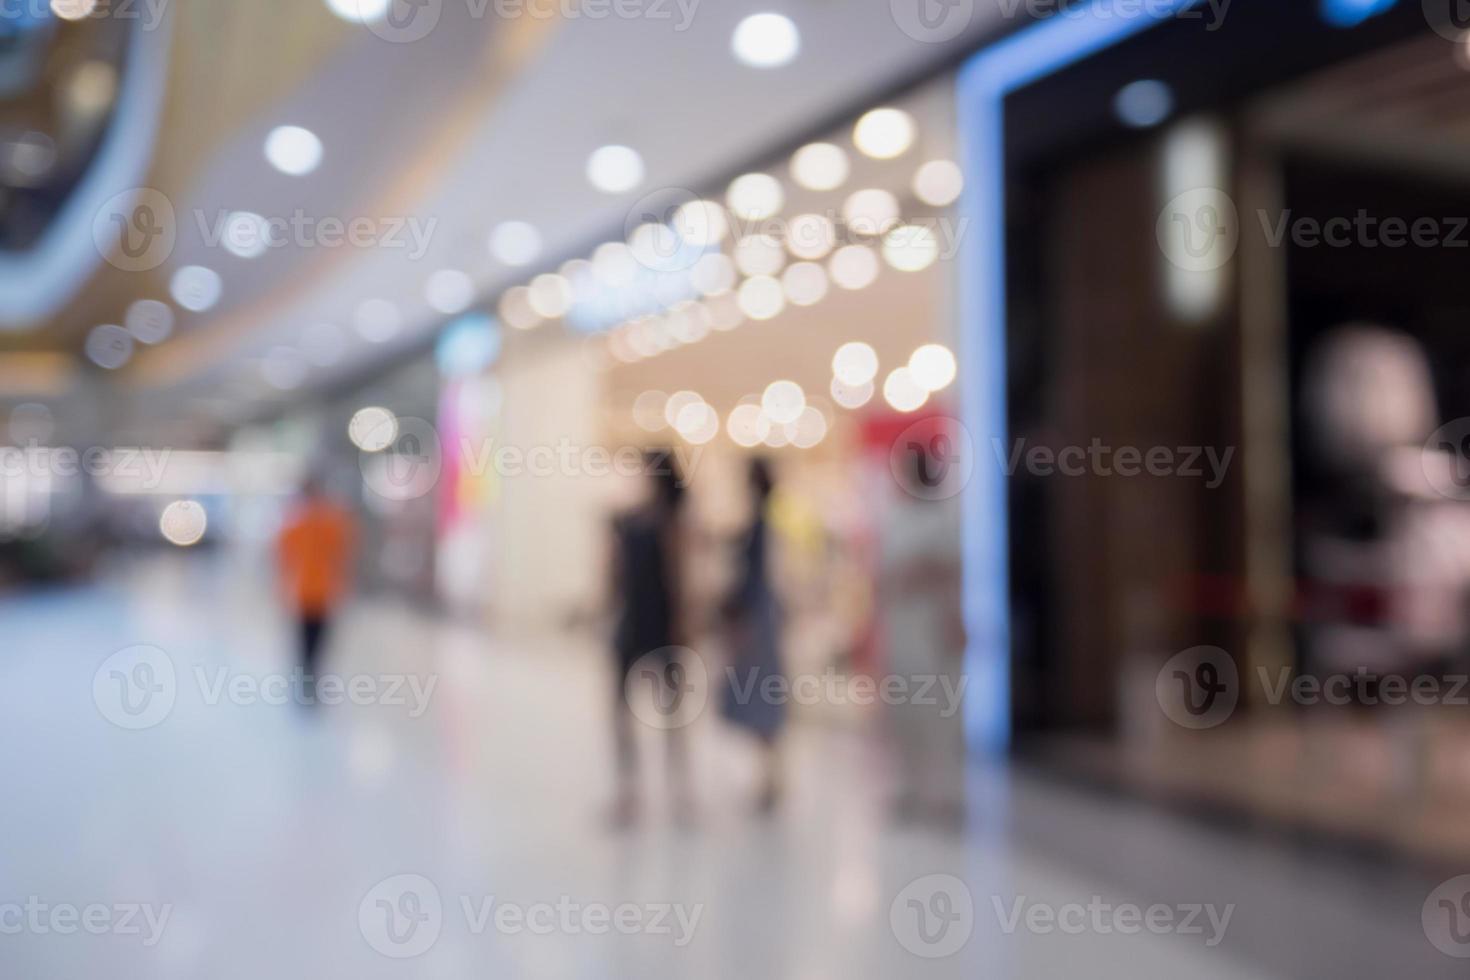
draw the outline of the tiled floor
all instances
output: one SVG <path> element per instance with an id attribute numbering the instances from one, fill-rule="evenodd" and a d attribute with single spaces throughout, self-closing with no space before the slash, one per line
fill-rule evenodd
<path id="1" fill-rule="evenodd" d="M 333 642 L 333 667 L 377 686 L 379 702 L 307 712 L 293 704 L 250 703 L 255 680 L 286 669 L 287 630 L 249 569 L 202 556 L 124 569 L 99 588 L 0 600 L 0 835 L 0 976 L 20 978 L 477 978 L 490 976 L 852 978 L 871 976 L 1161 978 L 1463 976 L 1464 963 L 1440 954 L 1427 940 L 1419 915 L 1433 880 L 1342 865 L 1333 857 L 1201 828 L 1139 805 L 1085 796 L 1001 769 L 976 770 L 972 827 L 960 837 L 893 828 L 884 817 L 887 762 L 875 738 L 826 726 L 794 725 L 786 762 L 791 795 L 774 818 L 750 815 L 751 760 L 746 747 L 712 723 L 695 727 L 700 809 L 691 827 L 669 820 L 651 792 L 648 819 L 627 834 L 607 830 L 609 681 L 594 647 L 546 643 L 504 644 L 382 601 L 358 603 Z M 163 689 L 173 668 L 173 704 L 121 699 L 126 683 Z M 417 717 L 410 685 L 387 690 L 402 675 L 437 684 Z M 168 661 L 108 658 L 137 643 L 162 649 Z"/>

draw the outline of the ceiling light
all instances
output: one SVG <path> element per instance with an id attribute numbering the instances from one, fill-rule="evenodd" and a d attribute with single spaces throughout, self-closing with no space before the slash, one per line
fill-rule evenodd
<path id="1" fill-rule="evenodd" d="M 848 178 L 850 171 L 848 156 L 840 147 L 830 143 L 813 143 L 803 147 L 794 154 L 791 163 L 792 178 L 799 186 L 816 191 L 829 191 L 841 186 Z"/>
<path id="2" fill-rule="evenodd" d="M 785 16 L 774 13 L 759 13 L 748 16 L 738 24 L 732 38 L 732 49 L 739 61 L 750 67 L 768 69 L 784 66 L 794 60 L 800 49 L 800 34 L 794 22 Z"/>
<path id="3" fill-rule="evenodd" d="M 913 118 L 906 112 L 893 108 L 880 108 L 868 112 L 860 118 L 854 128 L 853 139 L 858 149 L 869 157 L 882 160 L 892 159 L 902 155 L 911 147 L 916 137 L 917 129 Z"/>
<path id="4" fill-rule="evenodd" d="M 837 250 L 833 255 L 828 266 L 831 278 L 839 287 L 849 290 L 860 290 L 872 284 L 878 276 L 881 266 L 878 256 L 871 248 L 861 245 L 849 245 Z"/>
<path id="5" fill-rule="evenodd" d="M 292 176 L 304 176 L 316 170 L 323 156 L 323 146 L 318 137 L 311 131 L 300 126 L 289 125 L 278 127 L 270 132 L 265 143 L 265 154 L 268 160 L 277 170 Z"/>
<path id="6" fill-rule="evenodd" d="M 176 303 L 185 309 L 194 312 L 204 312 L 214 307 L 218 302 L 222 293 L 222 281 L 220 275 L 207 267 L 190 265 L 180 268 L 171 279 L 170 292 Z"/>
<path id="7" fill-rule="evenodd" d="M 667 398 L 664 405 L 664 416 L 666 424 L 671 427 L 676 426 L 678 418 L 687 406 L 704 403 L 702 397 L 693 391 L 683 390 L 674 393 Z"/>
<path id="8" fill-rule="evenodd" d="M 270 247 L 270 230 L 265 218 L 257 213 L 245 211 L 237 211 L 226 215 L 221 241 L 226 250 L 240 258 L 252 259 L 263 255 Z"/>
<path id="9" fill-rule="evenodd" d="M 188 547 L 198 543 L 205 535 L 207 528 L 207 515 L 205 509 L 199 502 L 192 500 L 176 500 L 167 505 L 160 516 L 159 526 L 161 535 L 171 544 L 181 547 Z"/>
<path id="10" fill-rule="evenodd" d="M 927 344 L 918 348 L 912 355 L 908 365 L 911 376 L 921 387 L 930 392 L 936 392 L 946 387 L 954 381 L 957 373 L 957 364 L 954 354 L 945 346 L 938 344 Z"/>
<path id="11" fill-rule="evenodd" d="M 134 337 L 120 325 L 105 324 L 94 327 L 89 333 L 85 342 L 85 353 L 93 363 L 107 370 L 115 370 L 123 366 L 131 358 L 134 347 Z"/>
<path id="12" fill-rule="evenodd" d="M 356 411 L 348 423 L 348 435 L 352 444 L 362 451 L 372 453 L 380 452 L 389 447 L 396 440 L 398 433 L 398 422 L 396 417 L 389 409 L 377 406 L 368 406 Z"/>
<path id="13" fill-rule="evenodd" d="M 958 199 L 963 191 L 964 182 L 963 173 L 957 164 L 949 160 L 933 160 L 922 165 L 916 173 L 913 183 L 914 194 L 924 203 L 936 207 L 946 207 Z"/>
<path id="14" fill-rule="evenodd" d="M 931 229 L 917 225 L 909 225 L 896 228 L 885 237 L 883 247 L 884 258 L 893 268 L 907 272 L 916 272 L 928 268 L 938 259 L 939 247 L 937 239 Z"/>
<path id="15" fill-rule="evenodd" d="M 766 439 L 772 423 L 765 415 L 758 404 L 742 403 L 732 410 L 727 420 L 726 431 L 733 442 L 744 448 L 752 448 L 760 444 Z"/>
<path id="16" fill-rule="evenodd" d="M 768 385 L 762 395 L 761 402 L 762 410 L 770 421 L 778 425 L 784 425 L 796 422 L 807 405 L 805 394 L 798 383 L 788 380 L 779 380 Z"/>
<path id="17" fill-rule="evenodd" d="M 908 367 L 904 366 L 896 369 L 889 374 L 885 380 L 883 388 L 884 398 L 891 407 L 900 412 L 907 413 L 915 411 L 924 405 L 930 393 L 914 379 Z"/>
<path id="18" fill-rule="evenodd" d="M 741 273 L 747 276 L 772 276 L 780 272 L 786 261 L 786 254 L 779 240 L 765 233 L 743 237 L 735 247 L 734 260 Z"/>
<path id="19" fill-rule="evenodd" d="M 1158 80 L 1140 80 L 1127 85 L 1116 93 L 1113 103 L 1115 113 L 1124 124 L 1132 128 L 1148 128 L 1156 125 L 1168 117 L 1173 110 L 1174 96 L 1170 87 Z"/>
<path id="20" fill-rule="evenodd" d="M 750 173 L 733 180 L 727 191 L 727 204 L 731 212 L 740 218 L 749 221 L 758 221 L 771 217 L 780 212 L 785 202 L 785 194 L 780 182 L 769 175 L 761 173 Z"/>
<path id="21" fill-rule="evenodd" d="M 585 175 L 595 188 L 607 193 L 622 193 L 632 190 L 643 182 L 645 171 L 643 160 L 634 149 L 622 145 L 608 145 L 598 149 L 588 158 Z"/>
<path id="22" fill-rule="evenodd" d="M 786 240 L 787 247 L 794 256 L 803 259 L 813 260 L 823 258 L 831 252 L 836 242 L 836 232 L 832 221 L 823 215 L 817 214 L 803 214 L 792 219 L 787 229 Z"/>
<path id="23" fill-rule="evenodd" d="M 517 330 L 529 330 L 541 324 L 542 318 L 534 309 L 530 302 L 530 290 L 524 286 L 517 286 L 505 291 L 498 304 L 498 313 L 503 323 Z"/>
<path id="24" fill-rule="evenodd" d="M 339 18 L 352 23 L 373 23 L 381 20 L 387 15 L 393 0 L 326 0 L 328 8 Z"/>
<path id="25" fill-rule="evenodd" d="M 353 320 L 354 327 L 365 340 L 374 343 L 384 343 L 394 338 L 400 331 L 402 324 L 402 315 L 394 304 L 384 299 L 376 298 L 364 301 L 356 309 Z"/>
<path id="26" fill-rule="evenodd" d="M 838 378 L 833 377 L 830 387 L 830 392 L 835 402 L 843 408 L 854 410 L 867 404 L 872 398 L 875 392 L 875 387 L 872 380 L 858 386 L 847 385 Z"/>
<path id="27" fill-rule="evenodd" d="M 474 282 L 469 275 L 462 271 L 454 269 L 441 269 L 430 275 L 425 287 L 425 295 L 430 307 L 441 314 L 452 315 L 462 312 L 473 304 L 476 294 Z"/>
<path id="28" fill-rule="evenodd" d="M 879 361 L 875 350 L 868 344 L 861 342 L 849 342 L 841 346 L 834 355 L 832 365 L 834 377 L 848 387 L 858 387 L 871 381 L 876 377 L 879 367 Z"/>
<path id="29" fill-rule="evenodd" d="M 738 292 L 739 305 L 744 314 L 754 320 L 769 320 L 780 314 L 785 306 L 785 294 L 781 283 L 777 279 L 767 276 L 755 276 L 744 281 Z"/>
<path id="30" fill-rule="evenodd" d="M 702 200 L 687 202 L 674 213 L 673 228 L 683 242 L 694 247 L 708 247 L 720 243 L 727 235 L 729 226 L 724 210 L 714 202 Z"/>
<path id="31" fill-rule="evenodd" d="M 557 319 L 565 315 L 572 305 L 573 293 L 571 285 L 565 277 L 554 273 L 545 273 L 534 278 L 530 284 L 528 299 L 531 308 L 536 314 L 545 319 Z"/>
<path id="32" fill-rule="evenodd" d="M 702 401 L 685 405 L 680 411 L 673 426 L 680 436 L 688 442 L 695 445 L 703 445 L 713 440 L 720 432 L 720 420 L 718 414 L 712 406 Z"/>
<path id="33" fill-rule="evenodd" d="M 882 235 L 899 221 L 900 209 L 898 200 L 892 193 L 883 189 L 869 188 L 856 191 L 845 200 L 843 207 L 843 218 L 850 231 L 856 234 L 870 236 Z"/>
<path id="34" fill-rule="evenodd" d="M 507 221 L 499 224 L 493 229 L 489 241 L 490 251 L 493 257 L 503 264 L 512 267 L 521 267 L 534 263 L 541 253 L 542 245 L 541 236 L 535 227 L 525 221 Z"/>
<path id="35" fill-rule="evenodd" d="M 125 315 L 124 325 L 130 334 L 141 343 L 152 345 L 162 342 L 171 334 L 174 324 L 174 314 L 172 308 L 161 301 L 144 299 L 137 301 L 130 305 Z"/>
<path id="36" fill-rule="evenodd" d="M 795 305 L 804 307 L 818 304 L 829 292 L 829 282 L 824 267 L 814 262 L 799 262 L 789 267 L 782 276 L 782 286 L 788 300 Z"/>

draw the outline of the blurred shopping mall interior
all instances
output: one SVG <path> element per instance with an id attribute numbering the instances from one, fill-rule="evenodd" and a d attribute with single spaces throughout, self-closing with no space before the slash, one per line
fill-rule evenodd
<path id="1" fill-rule="evenodd" d="M 0 976 L 37 978 L 628 976 L 1373 978 L 1463 976 L 1470 938 L 1470 15 L 1450 0 L 0 0 Z"/>

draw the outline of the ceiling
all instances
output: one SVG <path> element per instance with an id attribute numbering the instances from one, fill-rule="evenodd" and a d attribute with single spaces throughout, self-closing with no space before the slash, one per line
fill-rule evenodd
<path id="1" fill-rule="evenodd" d="M 0 380 L 19 352 L 62 352 L 76 369 L 57 373 L 54 394 L 103 378 L 79 357 L 86 335 L 98 323 L 117 323 L 136 299 L 169 300 L 169 278 L 183 265 L 206 265 L 223 277 L 222 299 L 207 314 L 179 311 L 175 335 L 104 378 L 126 391 L 130 409 L 150 417 L 223 424 L 257 413 L 262 402 L 293 397 L 263 383 L 259 361 L 275 347 L 298 345 L 313 324 L 336 324 L 349 340 L 339 362 L 312 368 L 302 393 L 367 370 L 418 346 L 445 319 L 424 300 L 424 284 L 437 269 L 462 269 L 486 300 L 538 270 L 498 265 L 485 245 L 490 228 L 507 219 L 531 222 L 542 235 L 547 269 L 607 238 L 621 237 L 630 208 L 653 189 L 679 187 L 708 191 L 742 166 L 808 131 L 815 124 L 970 44 L 997 24 L 1000 6 L 985 2 L 959 36 L 939 44 L 916 40 L 898 26 L 902 4 L 853 4 L 827 0 L 764 3 L 645 0 L 632 6 L 646 16 L 595 19 L 564 3 L 557 16 L 493 16 L 494 10 L 529 9 L 474 0 L 428 0 L 440 13 L 435 30 L 411 43 L 394 43 L 331 14 L 323 0 L 197 0 L 167 6 L 170 56 L 157 136 L 139 184 L 162 191 L 174 206 L 179 236 L 167 263 L 146 272 L 125 272 L 99 260 L 83 288 L 38 328 L 0 335 Z M 239 209 L 279 218 L 367 220 L 384 236 L 406 221 L 423 233 L 422 247 L 326 247 L 310 237 L 245 260 L 207 240 L 221 215 Z M 791 65 L 767 71 L 742 66 L 730 53 L 730 35 L 743 16 L 764 8 L 787 13 L 801 29 L 802 52 Z M 307 177 L 290 177 L 271 169 L 261 152 L 266 133 L 282 123 L 306 126 L 323 138 L 324 162 Z M 608 142 L 637 148 L 648 168 L 641 186 L 620 196 L 598 192 L 583 175 L 589 153 Z M 353 331 L 354 310 L 371 299 L 387 300 L 402 313 L 401 330 L 388 342 L 370 343 Z"/>

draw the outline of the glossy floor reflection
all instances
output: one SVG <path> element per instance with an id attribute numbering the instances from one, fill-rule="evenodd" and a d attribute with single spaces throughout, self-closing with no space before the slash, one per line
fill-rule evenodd
<path id="1" fill-rule="evenodd" d="M 976 770 L 972 827 L 956 836 L 893 828 L 884 816 L 888 763 L 873 737 L 829 727 L 795 725 L 786 762 L 791 796 L 770 820 L 749 814 L 751 763 L 744 747 L 712 723 L 696 728 L 700 810 L 692 827 L 675 824 L 654 801 L 638 829 L 617 835 L 602 822 L 611 784 L 606 725 L 610 686 L 602 659 L 587 645 L 500 641 L 384 602 L 359 602 L 332 642 L 333 669 L 361 680 L 376 701 L 306 712 L 294 704 L 266 704 L 272 674 L 285 670 L 288 629 L 249 570 L 205 558 L 130 567 L 97 588 L 0 600 L 5 647 L 0 663 L 0 829 L 0 974 L 17 977 L 458 978 L 490 976 L 855 978 L 868 976 L 1161 978 L 1462 976 L 1463 964 L 1434 950 L 1419 921 L 1433 879 L 1345 864 L 1337 857 L 1192 824 L 1137 804 L 1091 797 L 1016 773 Z M 121 714 L 113 681 L 166 687 L 159 671 L 134 673 L 145 660 L 108 659 L 139 643 L 163 650 L 174 673 L 173 707 L 157 719 Z"/>

